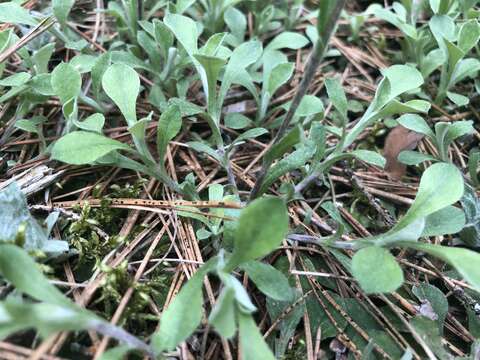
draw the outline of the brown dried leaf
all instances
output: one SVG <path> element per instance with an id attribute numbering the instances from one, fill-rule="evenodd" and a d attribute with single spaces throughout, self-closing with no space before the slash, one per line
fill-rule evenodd
<path id="1" fill-rule="evenodd" d="M 385 141 L 384 150 L 384 156 L 386 159 L 386 164 L 385 169 L 390 177 L 396 180 L 400 180 L 406 173 L 406 166 L 397 160 L 399 153 L 405 150 L 412 150 L 416 148 L 419 142 L 423 137 L 423 135 L 405 128 L 404 126 L 398 125 L 390 131 Z"/>

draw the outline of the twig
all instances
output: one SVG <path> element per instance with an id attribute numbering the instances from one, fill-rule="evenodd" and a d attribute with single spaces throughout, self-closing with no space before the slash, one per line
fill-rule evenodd
<path id="1" fill-rule="evenodd" d="M 306 66 L 304 74 L 301 82 L 290 107 L 275 137 L 268 147 L 276 143 L 284 136 L 299 105 L 308 88 L 311 81 L 314 77 L 316 71 L 326 52 L 329 41 L 336 27 L 336 23 L 345 4 L 346 0 L 329 0 L 335 5 L 330 5 L 328 19 L 320 31 L 318 40 L 315 44 Z M 262 166 L 250 195 L 250 201 L 256 198 L 266 175 L 273 162 L 273 159 L 265 160 L 265 157 Z"/>
<path id="2" fill-rule="evenodd" d="M 35 38 L 50 28 L 54 24 L 56 20 L 51 17 L 48 17 L 44 19 L 37 25 L 26 35 L 13 45 L 1 53 L 0 54 L 0 64 L 9 58 L 9 57 Z"/>

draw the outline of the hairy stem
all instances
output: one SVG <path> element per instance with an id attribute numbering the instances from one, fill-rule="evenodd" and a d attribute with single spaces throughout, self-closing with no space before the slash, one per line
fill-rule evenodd
<path id="1" fill-rule="evenodd" d="M 345 4 L 346 0 L 323 0 L 329 4 L 323 6 L 324 9 L 328 9 L 328 14 L 320 14 L 326 20 L 321 25 L 319 31 L 319 38 L 315 44 L 307 63 L 303 77 L 298 89 L 293 99 L 290 107 L 277 133 L 270 146 L 276 143 L 284 136 L 299 105 L 308 88 L 311 81 L 314 77 L 315 73 L 325 54 L 328 46 L 329 41 L 336 27 L 336 23 Z M 250 201 L 259 196 L 259 191 L 266 175 L 274 160 L 264 160 L 262 167 L 257 176 L 256 181 L 250 196 Z M 319 11 L 322 13 L 322 7 Z"/>

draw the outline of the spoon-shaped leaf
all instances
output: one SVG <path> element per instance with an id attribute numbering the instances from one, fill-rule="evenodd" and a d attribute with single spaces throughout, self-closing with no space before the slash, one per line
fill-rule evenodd
<path id="1" fill-rule="evenodd" d="M 137 121 L 136 112 L 136 100 L 140 91 L 140 81 L 137 72 L 129 66 L 124 64 L 113 64 L 105 72 L 102 79 L 102 85 L 105 92 L 119 108 L 130 127 Z"/>
<path id="2" fill-rule="evenodd" d="M 406 214 L 396 226 L 397 230 L 403 228 L 417 219 L 423 218 L 458 201 L 462 197 L 464 190 L 464 185 L 463 178 L 460 172 L 454 165 L 447 163 L 436 163 L 428 168 L 421 177 L 419 188 L 414 202 Z"/>
<path id="3" fill-rule="evenodd" d="M 383 248 L 375 246 L 371 246 L 360 250 L 355 254 L 352 260 L 352 272 L 354 276 L 358 281 L 362 289 L 367 293 L 386 293 L 394 291 L 402 284 L 404 279 L 402 270 L 394 258 L 389 251 Z"/>
<path id="4" fill-rule="evenodd" d="M 279 245 L 286 235 L 288 230 L 288 218 L 286 206 L 281 198 L 268 197 L 256 200 L 243 210 L 238 221 L 237 229 L 234 238 L 234 250 L 230 260 L 226 267 L 229 271 L 244 262 L 265 256 Z"/>
<path id="5" fill-rule="evenodd" d="M 169 142 L 171 140 L 177 135 L 181 128 L 182 122 L 182 116 L 178 105 L 172 104 L 164 111 L 160 117 L 158 124 L 157 131 L 157 152 L 161 162 L 162 162 Z"/>
<path id="6" fill-rule="evenodd" d="M 172 31 L 177 39 L 182 45 L 190 56 L 197 52 L 198 49 L 197 44 L 198 38 L 198 34 L 197 27 L 194 21 L 188 17 L 171 13 L 169 13 L 165 16 L 164 21 L 165 25 Z"/>
<path id="7" fill-rule="evenodd" d="M 82 131 L 74 131 L 60 138 L 54 145 L 51 152 L 52 158 L 66 163 L 78 165 L 83 164 L 88 164 L 93 162 L 105 155 L 116 150 L 132 150 L 129 146 L 118 141 L 109 138 L 97 133 Z"/>
<path id="8" fill-rule="evenodd" d="M 437 212 L 448 207 L 458 201 L 462 197 L 464 190 L 464 185 L 463 178 L 460 172 L 454 165 L 447 163 L 436 163 L 428 168 L 422 176 L 417 194 L 414 202 L 403 218 L 390 230 L 386 233 L 365 239 L 357 242 L 359 246 L 369 243 L 380 246 L 396 244 L 400 242 L 409 241 L 417 241 L 420 236 L 425 232 L 424 236 L 428 236 L 430 232 L 434 233 L 445 230 L 448 232 L 456 230 L 456 226 L 443 226 L 434 229 L 435 218 L 439 215 L 431 215 Z M 427 229 L 423 228 L 427 225 Z"/>
<path id="9" fill-rule="evenodd" d="M 216 266 L 218 258 L 214 257 L 202 266 L 187 282 L 162 314 L 160 321 L 160 328 L 152 336 L 151 344 L 157 353 L 175 348 L 180 342 L 185 340 L 197 327 L 200 323 L 202 318 L 202 305 L 203 301 L 202 292 L 203 280 L 204 276 Z"/>
<path id="10" fill-rule="evenodd" d="M 236 80 L 245 68 L 256 62 L 260 57 L 262 53 L 262 44 L 256 40 L 253 40 L 246 42 L 235 48 L 230 58 L 226 67 L 219 94 L 218 107 L 217 112 L 220 112 L 225 97 L 229 88 Z"/>
<path id="11" fill-rule="evenodd" d="M 240 312 L 238 313 L 239 329 L 239 336 L 240 348 L 242 352 L 242 358 L 245 360 L 252 360 L 260 358 L 264 360 L 274 360 L 275 358 L 255 323 L 255 322 L 250 314 L 245 314 Z"/>
<path id="12" fill-rule="evenodd" d="M 77 97 L 81 90 L 81 86 L 82 82 L 80 73 L 69 63 L 61 63 L 52 71 L 51 82 L 52 87 L 55 93 L 59 98 L 62 104 L 64 104 L 73 98 Z"/>
<path id="13" fill-rule="evenodd" d="M 420 72 L 416 69 L 407 65 L 394 65 L 382 71 L 384 77 L 378 87 L 373 101 L 358 123 L 349 132 L 346 137 L 343 147 L 345 149 L 352 144 L 363 130 L 377 120 L 382 110 L 394 101 L 396 97 L 404 93 L 415 89 L 421 86 L 424 81 Z"/>
<path id="14" fill-rule="evenodd" d="M 453 266 L 470 284 L 474 286 L 477 291 L 480 291 L 480 268 L 478 265 L 480 262 L 480 254 L 467 249 L 442 246 L 422 243 L 412 243 L 409 242 L 403 243 L 401 245 L 425 252 L 439 258 Z"/>

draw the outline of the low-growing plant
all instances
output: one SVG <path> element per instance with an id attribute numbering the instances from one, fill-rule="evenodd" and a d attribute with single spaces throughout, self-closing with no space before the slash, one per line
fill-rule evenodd
<path id="1" fill-rule="evenodd" d="M 222 251 L 203 265 L 187 283 L 162 315 L 160 322 L 160 329 L 153 335 L 152 344 L 157 352 L 173 349 L 197 328 L 202 318 L 202 288 L 205 276 L 209 273 L 215 274 L 222 283 L 222 290 L 208 317 L 209 324 L 223 337 L 228 339 L 234 336 L 238 329 L 241 352 L 245 358 L 254 358 L 262 353 L 262 358 L 274 359 L 273 355 L 264 341 L 252 317 L 256 308 L 241 283 L 231 272 L 239 266 L 265 295 L 277 300 L 290 300 L 294 294 L 283 274 L 271 266 L 255 260 L 268 254 L 276 248 L 284 238 L 288 229 L 288 219 L 285 205 L 281 199 L 272 197 L 259 199 L 253 202 L 241 212 L 232 234 L 233 249 L 231 254 Z"/>
<path id="2" fill-rule="evenodd" d="M 435 104 L 441 104 L 447 96 L 453 103 L 460 106 L 468 104 L 468 97 L 463 96 L 451 91 L 456 84 L 468 77 L 474 77 L 480 69 L 480 61 L 475 58 L 466 58 L 470 50 L 476 46 L 480 38 L 480 25 L 477 20 L 468 20 L 458 27 L 452 18 L 446 15 L 435 15 L 429 22 L 429 26 L 433 35 L 434 36 L 443 55 L 443 63 L 441 69 L 440 81 L 435 100 Z"/>
<path id="3" fill-rule="evenodd" d="M 142 172 L 160 180 L 175 191 L 182 193 L 182 189 L 171 179 L 166 170 L 163 160 L 166 153 L 168 142 L 176 136 L 181 128 L 182 119 L 179 107 L 175 105 L 170 106 L 160 117 L 157 127 L 157 147 L 158 163 L 155 159 L 147 145 L 145 138 L 147 126 L 152 119 L 152 114 L 138 121 L 136 110 L 136 101 L 140 91 L 140 80 L 138 75 L 130 66 L 123 64 L 113 64 L 107 68 L 102 78 L 102 85 L 105 92 L 119 108 L 128 125 L 128 130 L 133 141 L 134 148 L 105 136 L 98 131 L 73 131 L 64 136 L 55 143 L 52 149 L 52 158 L 72 164 L 105 164 Z M 121 150 L 138 157 L 142 161 L 141 163 L 117 152 Z M 104 122 L 96 120 L 97 130 L 102 128 Z M 98 114 L 99 120 L 104 117 Z"/>
<path id="4" fill-rule="evenodd" d="M 431 141 L 438 151 L 438 158 L 428 155 L 424 155 L 418 152 L 412 151 L 404 151 L 400 153 L 398 160 L 408 165 L 416 165 L 421 162 L 426 161 L 439 161 L 449 162 L 449 158 L 448 153 L 449 147 L 453 141 L 465 135 L 470 134 L 475 130 L 472 125 L 473 121 L 460 121 L 452 123 L 442 122 L 437 122 L 435 125 L 435 132 L 432 130 L 421 116 L 414 114 L 407 114 L 402 116 L 397 120 L 399 124 L 406 128 L 425 135 Z"/>
<path id="5" fill-rule="evenodd" d="M 220 338 L 228 358 L 229 347 L 237 340 L 240 358 L 320 357 L 326 338 L 335 338 L 329 348 L 337 357 L 375 358 L 374 351 L 385 358 L 449 358 L 442 344 L 445 324 L 453 334 L 460 328 L 462 343 L 454 350 L 457 355 L 478 335 L 479 254 L 471 250 L 480 247 L 479 152 L 467 134 L 477 136 L 474 106 L 468 114 L 449 113 L 476 100 L 479 85 L 466 82 L 479 71 L 478 42 L 480 38 L 477 0 L 403 0 L 388 7 L 374 4 L 364 10 L 343 0 L 320 1 L 319 6 L 299 1 L 254 2 L 238 0 L 172 1 L 109 0 L 106 11 L 95 15 L 94 33 L 83 32 L 72 0 L 53 0 L 51 5 L 31 4 L 36 11 L 29 11 L 15 1 L 0 3 L 0 21 L 15 24 L 0 30 L 0 148 L 10 152 L 0 156 L 0 165 L 15 176 L 0 185 L 0 274 L 6 285 L 0 300 L 2 339 L 32 328 L 43 340 L 60 331 L 92 330 L 106 336 L 99 346 L 90 332 L 98 357 L 108 346 L 108 337 L 119 343 L 103 354 L 106 359 L 128 357 L 129 352 L 160 359 L 181 348 L 181 356 L 192 348 L 197 356 L 196 333 L 200 326 L 206 326 L 198 353 L 219 355 L 206 342 Z M 48 161 L 43 155 L 67 164 L 127 169 L 158 181 L 141 180 L 130 188 L 131 177 L 101 174 L 93 185 L 74 172 L 45 192 L 47 205 L 33 206 L 49 212 L 46 221 L 38 221 L 31 214 L 21 185 L 26 156 L 34 162 Z M 398 160 L 408 165 L 426 163 L 417 188 L 383 177 L 384 158 L 363 135 L 396 124 L 426 137 L 429 152 L 401 151 Z M 142 217 L 138 206 L 128 215 L 128 224 L 115 221 L 128 211 L 110 208 L 110 199 L 164 196 L 165 212 Z M 81 299 L 71 283 L 72 268 L 63 268 L 78 303 L 89 304 L 90 311 L 77 305 L 55 287 L 42 271 L 64 277 L 54 266 L 66 258 L 75 260 L 73 282 L 91 277 Z M 400 196 L 378 189 L 375 194 L 410 206 L 405 210 L 372 195 L 374 188 L 362 185 L 353 167 L 364 163 L 378 168 L 365 176 L 388 189 L 403 189 L 408 195 Z M 349 36 L 354 43 L 328 50 L 341 15 L 351 30 L 343 26 L 338 36 Z M 383 294 L 393 293 L 402 306 L 413 308 L 409 301 L 422 304 L 408 318 Z M 64 196 L 101 197 L 91 206 L 86 201 L 65 210 Z M 403 33 L 399 41 L 382 35 L 382 19 Z M 428 284 L 403 272 L 405 263 L 428 276 Z M 448 310 L 450 300 L 466 308 L 460 322 Z M 368 34 L 387 48 L 374 49 L 360 30 L 368 24 Z M 365 105 L 348 99 L 364 87 L 373 91 L 356 98 L 369 101 Z M 413 250 L 421 254 L 423 263 L 403 261 Z M 317 189 L 307 189 L 312 183 L 329 188 L 317 199 Z M 83 347 L 88 342 L 75 334 L 74 346 Z M 395 314 L 404 322 L 401 328 L 389 318 Z M 105 195 L 108 183 L 114 180 L 113 193 Z M 298 247 L 299 241 L 315 245 L 319 248 Z M 349 285 L 336 294 L 337 282 Z M 380 294 L 373 303 L 364 294 Z M 247 171 L 261 162 L 260 172 Z M 115 22 L 103 22 L 100 17 L 110 16 Z M 15 138 L 26 131 L 34 137 Z M 169 188 L 160 194 L 158 182 Z M 377 70 L 377 63 L 393 64 Z M 434 266 L 426 254 L 439 260 Z M 314 44 L 309 55 L 303 48 Z M 445 106 L 445 98 L 457 106 Z M 210 297 L 204 304 L 204 288 Z"/>
<path id="6" fill-rule="evenodd" d="M 334 164 L 339 161 L 348 158 L 356 157 L 364 161 L 383 167 L 385 163 L 385 159 L 377 153 L 366 150 L 356 150 L 348 152 L 347 150 L 361 133 L 369 126 L 385 118 L 404 113 L 427 113 L 431 105 L 426 100 L 412 100 L 402 103 L 397 98 L 403 94 L 413 91 L 423 84 L 423 79 L 418 70 L 407 65 L 394 65 L 382 71 L 384 76 L 379 85 L 372 102 L 352 129 L 347 130 L 347 100 L 341 85 L 333 79 L 327 81 L 327 90 L 331 101 L 343 121 L 340 128 L 331 126 L 325 129 L 339 138 L 338 142 L 331 148 L 325 149 L 320 160 L 311 167 L 310 174 L 296 186 L 296 192 L 300 192 L 310 183 L 312 179 L 322 175 Z"/>

